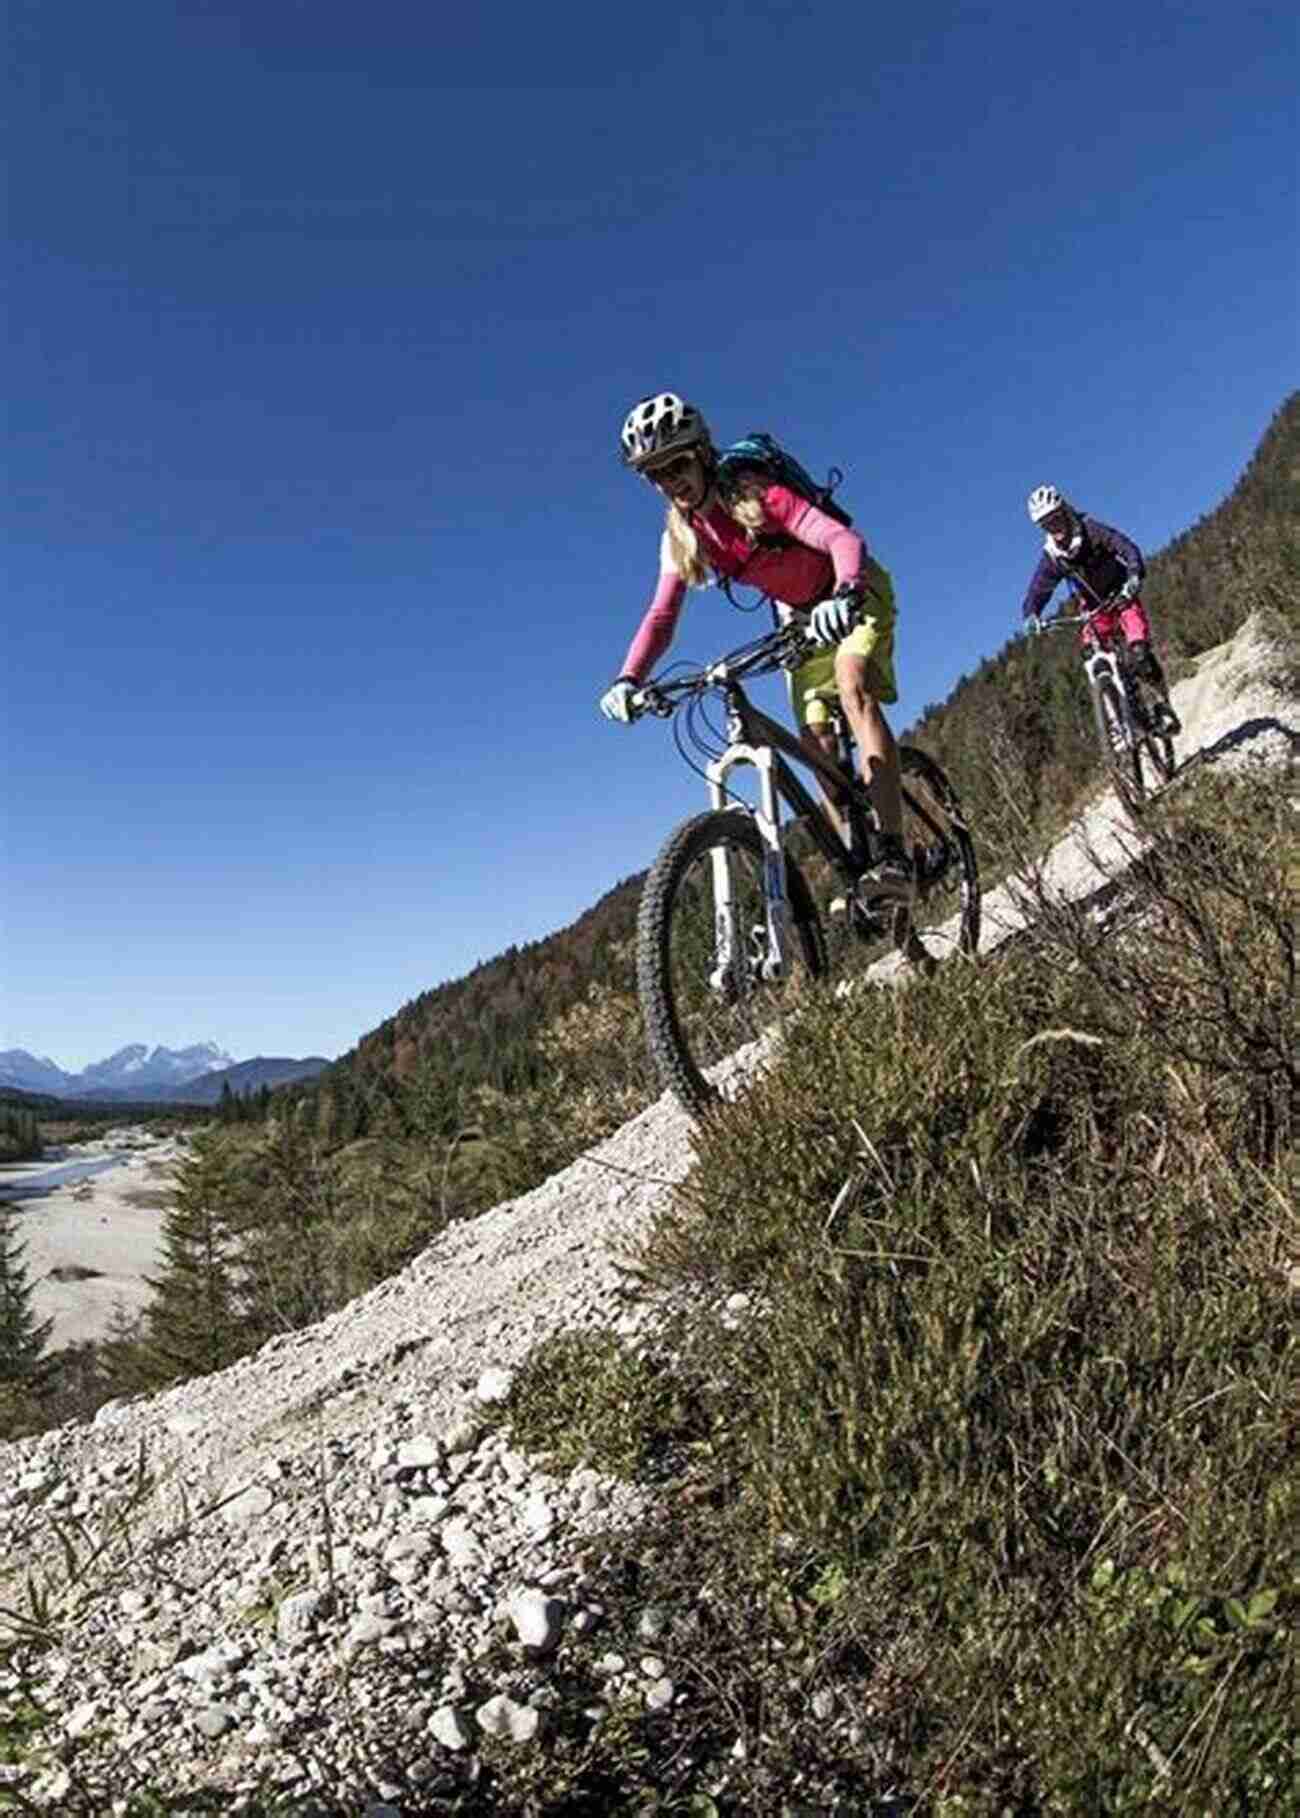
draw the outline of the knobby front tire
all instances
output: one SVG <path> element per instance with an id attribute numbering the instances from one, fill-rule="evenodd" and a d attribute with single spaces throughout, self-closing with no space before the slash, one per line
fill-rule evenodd
<path id="1" fill-rule="evenodd" d="M 1126 706 L 1112 682 L 1105 680 L 1098 685 L 1095 695 L 1095 709 L 1099 739 L 1115 780 L 1120 799 L 1134 815 L 1141 813 L 1146 794 L 1140 750 Z"/>
<path id="2" fill-rule="evenodd" d="M 789 1009 L 826 970 L 826 946 L 816 910 L 799 867 L 787 858 L 787 882 L 793 932 L 784 980 L 766 981 L 759 976 L 756 963 L 766 945 L 766 907 L 763 887 L 765 848 L 752 816 L 738 809 L 703 812 L 680 825 L 668 839 L 648 873 L 640 902 L 637 937 L 638 983 L 649 1052 L 662 1080 L 689 1112 L 699 1113 L 718 1101 L 720 1095 L 705 1074 L 742 1045 L 757 1039 L 783 1011 Z M 718 941 L 714 899 L 713 854 L 724 852 L 731 881 L 737 956 L 728 979 L 717 980 Z"/>

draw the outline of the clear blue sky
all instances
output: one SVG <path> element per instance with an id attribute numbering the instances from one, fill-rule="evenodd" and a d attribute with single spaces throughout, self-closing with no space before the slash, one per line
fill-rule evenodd
<path id="1" fill-rule="evenodd" d="M 1296 378 L 1296 29 L 1292 5 L 807 4 L 414 6 L 138 0 L 128 8 L 12 0 L 10 119 L 5 1015 L 0 1046 L 26 1046 L 74 1069 L 130 1040 L 217 1040 L 236 1055 L 338 1053 L 420 991 L 565 923 L 652 856 L 669 825 L 704 802 L 662 723 L 613 728 L 596 714 L 654 581 L 659 507 L 614 459 L 622 414 L 645 391 L 671 386 L 699 400 L 722 438 L 769 427 L 816 467 L 843 466 L 843 494 L 900 591 L 900 727 L 1010 634 L 1035 549 L 1022 498 L 1049 478 L 1153 550 L 1219 502 Z M 740 640 L 751 627 L 713 591 L 692 596 L 673 655 L 704 658 Z"/>

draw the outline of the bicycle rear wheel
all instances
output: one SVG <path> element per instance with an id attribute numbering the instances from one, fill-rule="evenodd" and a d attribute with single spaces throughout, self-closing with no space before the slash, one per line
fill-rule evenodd
<path id="1" fill-rule="evenodd" d="M 1155 776 L 1155 786 L 1159 787 L 1171 780 L 1178 768 L 1172 737 L 1151 731 L 1142 742 L 1141 755 L 1145 761 L 1150 763 Z"/>
<path id="2" fill-rule="evenodd" d="M 861 973 L 896 951 L 905 962 L 927 972 L 954 953 L 973 954 L 978 950 L 981 925 L 981 891 L 973 837 L 954 789 L 936 760 L 916 748 L 903 746 L 898 749 L 902 779 L 902 839 L 913 865 L 917 888 L 910 904 L 873 903 L 861 886 L 849 894 L 838 884 L 827 928 L 830 972 L 837 978 Z M 867 809 L 873 835 L 878 823 L 868 802 Z"/>
<path id="3" fill-rule="evenodd" d="M 923 751 L 905 746 L 900 748 L 904 811 L 904 839 L 913 861 L 917 885 L 911 921 L 910 941 L 917 942 L 931 959 L 945 957 L 954 950 L 971 956 L 979 949 L 982 903 L 977 861 L 971 832 L 952 785 L 938 763 Z"/>
<path id="4" fill-rule="evenodd" d="M 1153 693 L 1144 689 L 1140 693 L 1139 706 L 1144 729 L 1137 743 L 1136 759 L 1139 766 L 1145 766 L 1151 774 L 1148 786 L 1156 790 L 1170 781 L 1175 773 L 1177 766 L 1172 737 L 1157 730 L 1153 715 L 1163 703 L 1153 706 Z"/>
<path id="5" fill-rule="evenodd" d="M 649 1051 L 661 1078 L 687 1110 L 696 1113 L 717 1102 L 720 1096 L 706 1072 L 747 1042 L 753 1041 L 826 970 L 826 949 L 819 920 L 799 866 L 787 858 L 786 871 L 793 934 L 783 979 L 765 979 L 762 968 L 767 955 L 767 920 L 764 875 L 766 850 L 753 818 L 740 810 L 706 811 L 680 825 L 668 839 L 648 874 L 640 902 L 637 936 L 638 983 Z M 726 926 L 715 899 L 715 863 L 726 865 L 733 911 Z"/>

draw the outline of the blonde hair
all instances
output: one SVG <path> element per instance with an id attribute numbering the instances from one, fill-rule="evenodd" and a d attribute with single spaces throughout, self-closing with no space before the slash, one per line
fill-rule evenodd
<path id="1" fill-rule="evenodd" d="M 711 570 L 700 554 L 698 538 L 687 517 L 674 503 L 667 508 L 665 535 L 667 549 L 675 572 L 691 586 L 702 587 L 711 584 L 714 577 Z M 746 532 L 751 542 L 755 542 L 763 524 L 762 494 L 769 481 L 760 473 L 753 469 L 742 471 L 718 495 L 719 501 L 727 512 Z"/>

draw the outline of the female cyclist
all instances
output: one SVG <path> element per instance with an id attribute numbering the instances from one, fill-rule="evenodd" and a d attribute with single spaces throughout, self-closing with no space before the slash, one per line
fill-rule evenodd
<path id="1" fill-rule="evenodd" d="M 863 878 L 863 895 L 909 897 L 913 884 L 912 864 L 901 839 L 901 786 L 897 748 L 880 706 L 898 699 L 892 659 L 895 612 L 892 580 L 867 552 L 861 535 L 760 470 L 728 463 L 724 479 L 708 428 L 697 408 L 667 391 L 638 401 L 624 421 L 621 440 L 623 462 L 653 485 L 668 505 L 658 583 L 616 679 L 599 701 L 606 718 L 627 724 L 634 718 L 633 697 L 672 641 L 688 585 L 702 586 L 719 577 L 757 588 L 777 602 L 786 617 L 805 616 L 818 649 L 790 678 L 791 695 L 802 742 L 835 756 L 828 701 L 837 693 L 858 747 L 861 772 L 882 826 L 879 861 Z M 837 811 L 822 791 L 826 812 L 838 826 Z"/>

